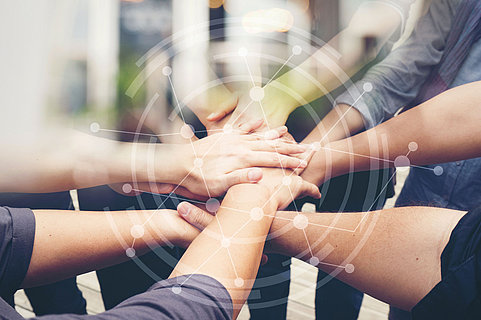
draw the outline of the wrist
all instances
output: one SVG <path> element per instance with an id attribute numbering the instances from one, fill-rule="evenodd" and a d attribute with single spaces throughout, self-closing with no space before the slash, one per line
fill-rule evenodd
<path id="1" fill-rule="evenodd" d="M 280 118 L 287 120 L 288 116 L 299 106 L 299 102 L 295 100 L 292 96 L 285 92 L 281 85 L 274 81 L 264 87 L 264 98 L 262 101 L 264 108 L 267 108 L 266 113 L 271 113 L 271 115 L 275 117 Z"/>
<path id="2" fill-rule="evenodd" d="M 139 182 L 152 182 L 174 184 L 179 184 L 187 174 L 187 162 L 189 157 L 188 148 L 191 146 L 187 144 L 158 144 L 154 143 L 144 144 L 139 143 L 130 145 L 130 164 L 131 178 Z"/>

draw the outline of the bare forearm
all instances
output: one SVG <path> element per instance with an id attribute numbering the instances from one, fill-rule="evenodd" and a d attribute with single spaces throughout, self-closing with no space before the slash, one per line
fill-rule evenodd
<path id="1" fill-rule="evenodd" d="M 379 299 L 407 310 L 411 309 L 418 301 L 428 293 L 441 278 L 440 255 L 448 241 L 451 232 L 464 213 L 459 211 L 436 208 L 416 207 L 390 209 L 367 213 L 324 213 L 302 214 L 309 222 L 303 230 L 296 228 L 293 222 L 298 213 L 294 212 L 278 212 L 272 225 L 270 233 L 272 238 L 267 244 L 270 251 L 293 256 L 311 262 L 313 256 L 319 260 L 317 267 L 334 275 L 341 280 Z"/>
<path id="2" fill-rule="evenodd" d="M 351 138 L 331 143 L 319 152 L 332 155 L 333 174 L 337 175 L 349 172 L 351 170 L 358 171 L 367 170 L 380 167 L 393 166 L 397 163 L 419 165 L 441 163 L 472 158 L 481 156 L 481 128 L 479 124 L 481 120 L 481 106 L 479 102 L 481 98 L 481 82 L 476 82 L 452 89 L 376 127 Z M 406 154 L 409 161 L 405 161 Z M 378 158 L 383 160 L 374 160 Z"/>
<path id="3" fill-rule="evenodd" d="M 39 137 L 38 140 L 24 143 L 7 144 L 4 151 L 10 155 L 1 159 L 0 174 L 0 192 L 50 192 L 89 187 L 104 184 L 133 181 L 152 181 L 154 176 L 158 178 L 162 177 L 163 181 L 173 183 L 179 180 L 183 173 L 175 166 L 174 157 L 178 150 L 175 145 L 143 144 L 122 143 L 105 139 L 98 138 L 68 130 L 60 131 L 55 135 L 47 135 L 43 138 Z M 151 170 L 153 165 L 149 158 L 163 163 L 163 167 L 155 166 L 155 171 Z"/>
<path id="4" fill-rule="evenodd" d="M 265 238 L 269 230 L 273 215 L 277 207 L 270 199 L 270 193 L 263 185 L 236 185 L 229 190 L 215 218 L 190 246 L 173 272 L 171 277 L 187 274 L 203 274 L 213 277 L 222 283 L 231 295 L 234 307 L 234 319 L 246 300 L 252 286 L 259 266 Z M 265 215 L 259 217 L 259 220 L 252 220 L 250 213 L 253 208 L 261 208 Z"/>
<path id="5" fill-rule="evenodd" d="M 106 267 L 127 260 L 126 249 L 132 246 L 135 251 L 135 255 L 139 256 L 158 246 L 169 244 L 187 246 L 198 234 L 198 230 L 183 221 L 175 211 L 168 210 L 100 212 L 82 212 L 51 210 L 35 210 L 36 230 L 33 251 L 27 274 L 22 285 L 27 288 L 67 278 L 71 276 Z"/>
<path id="6" fill-rule="evenodd" d="M 361 6 L 352 19 L 348 27 L 342 31 L 299 66 L 281 76 L 266 86 L 266 100 L 270 101 L 269 94 L 271 90 L 277 97 L 281 96 L 284 101 L 277 106 L 288 114 L 298 107 L 325 95 L 344 83 L 366 63 L 370 61 L 375 57 L 376 53 L 397 28 L 401 21 L 399 14 L 396 10 L 384 4 L 370 4 L 370 6 Z M 366 38 L 372 38 L 377 40 L 376 48 L 365 48 Z"/>

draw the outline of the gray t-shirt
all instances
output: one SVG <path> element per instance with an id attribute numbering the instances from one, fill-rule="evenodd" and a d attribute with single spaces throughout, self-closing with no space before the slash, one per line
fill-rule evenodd
<path id="1" fill-rule="evenodd" d="M 194 274 L 161 281 L 155 284 L 146 292 L 127 299 L 114 308 L 98 315 L 48 315 L 34 319 L 46 320 L 86 319 L 90 320 L 111 319 L 180 319 L 214 319 L 223 320 L 232 318 L 233 310 L 232 302 L 229 294 L 223 285 L 213 278 L 204 275 Z M 13 294 L 20 286 L 27 272 L 33 248 L 35 229 L 35 218 L 31 209 L 20 209 L 4 207 L 0 207 L 0 293 L 5 296 Z M 0 319 L 16 320 L 24 318 L 2 299 L 0 299 Z"/>

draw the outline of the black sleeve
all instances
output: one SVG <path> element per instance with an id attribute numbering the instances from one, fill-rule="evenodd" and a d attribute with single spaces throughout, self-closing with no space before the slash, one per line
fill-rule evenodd
<path id="1" fill-rule="evenodd" d="M 4 207 L 0 207 L 0 293 L 1 297 L 13 294 L 20 286 L 27 272 L 32 252 L 35 233 L 35 218 L 33 212 L 29 209 L 23 209 Z"/>
<path id="2" fill-rule="evenodd" d="M 466 213 L 460 220 L 452 232 L 448 243 L 444 249 L 441 258 L 441 280 L 412 310 L 413 319 L 481 319 L 481 207 Z"/>
<path id="3" fill-rule="evenodd" d="M 166 319 L 177 320 L 183 319 L 220 320 L 232 319 L 233 309 L 232 302 L 229 294 L 223 285 L 213 278 L 204 275 L 194 274 L 161 281 L 152 286 L 147 292 L 131 297 L 114 308 L 101 314 L 88 316 L 76 315 L 53 315 L 36 318 L 39 320 L 60 320 L 64 319 L 93 320 L 151 319 L 162 320 Z"/>

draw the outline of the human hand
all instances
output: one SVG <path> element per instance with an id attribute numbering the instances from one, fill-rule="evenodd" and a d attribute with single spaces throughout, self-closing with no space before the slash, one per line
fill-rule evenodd
<path id="1" fill-rule="evenodd" d="M 194 194 L 212 197 L 221 195 L 233 185 L 244 183 L 257 183 L 262 177 L 262 169 L 252 167 L 275 167 L 292 168 L 305 167 L 307 162 L 296 157 L 306 151 L 307 147 L 279 139 L 287 131 L 287 127 L 281 127 L 261 135 L 257 134 L 245 135 L 226 132 L 216 134 L 194 142 L 190 145 L 179 146 L 182 150 L 179 163 L 188 174 L 179 184 Z"/>
<path id="2" fill-rule="evenodd" d="M 303 179 L 299 176 L 291 169 L 283 169 L 265 168 L 263 174 L 263 178 L 259 183 L 268 187 L 271 191 L 271 198 L 277 205 L 277 209 L 280 210 L 285 208 L 293 201 L 298 198 L 301 198 L 305 196 L 310 196 L 314 198 L 320 198 L 321 196 L 319 189 L 317 186 Z"/>
<path id="3" fill-rule="evenodd" d="M 241 129 L 245 126 L 260 119 L 264 120 L 262 125 L 255 129 L 256 133 L 273 128 L 284 125 L 290 113 L 288 107 L 282 107 L 283 102 L 273 95 L 263 96 L 266 89 L 255 87 L 249 91 L 239 95 L 238 101 L 236 105 L 231 104 L 225 105 L 217 111 L 209 115 L 206 119 L 212 123 L 206 123 L 207 130 L 215 130 L 222 129 L 225 125 L 229 125 L 236 129 Z"/>

